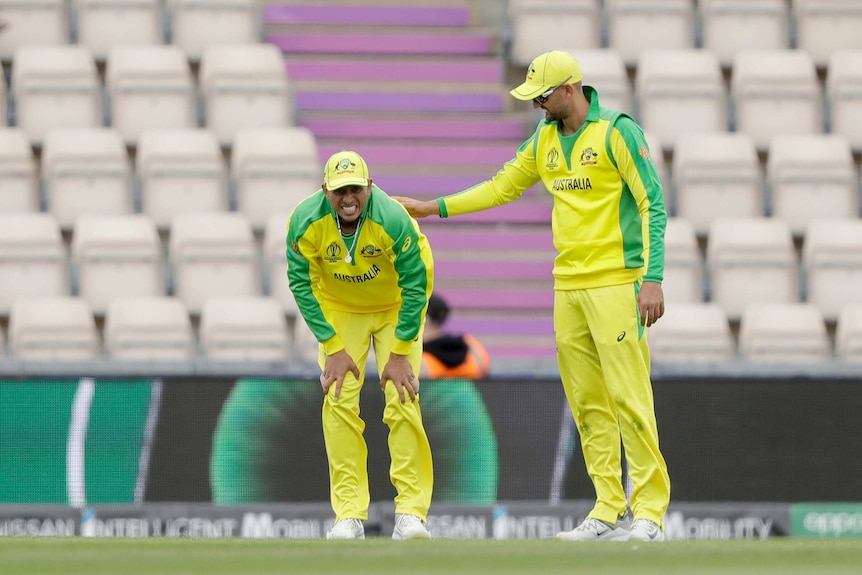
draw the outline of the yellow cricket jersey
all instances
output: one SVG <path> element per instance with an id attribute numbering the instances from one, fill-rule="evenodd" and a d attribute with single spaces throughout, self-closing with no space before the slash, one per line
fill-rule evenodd
<path id="1" fill-rule="evenodd" d="M 393 353 L 407 354 L 411 344 L 419 338 L 428 298 L 433 289 L 433 260 L 429 244 L 416 222 L 398 202 L 374 185 L 353 237 L 345 240 L 337 227 L 336 215 L 323 191 L 319 190 L 301 202 L 290 215 L 287 230 L 287 273 L 290 287 L 301 314 L 328 355 L 345 348 L 341 339 L 325 316 L 327 309 L 359 313 L 372 313 L 399 308 Z"/>
<path id="2" fill-rule="evenodd" d="M 493 178 L 461 192 L 438 199 L 441 218 L 478 211 L 511 202 L 540 180 L 554 197 L 552 225 L 555 246 L 558 251 L 554 267 L 555 289 L 567 290 L 617 285 L 640 280 L 662 282 L 664 266 L 664 236 L 667 218 L 661 184 L 641 128 L 628 115 L 600 107 L 597 91 L 587 85 L 582 90 L 591 104 L 584 124 L 574 135 L 564 136 L 556 122 L 541 121 L 533 135 L 521 145 L 515 158 L 507 163 Z"/>

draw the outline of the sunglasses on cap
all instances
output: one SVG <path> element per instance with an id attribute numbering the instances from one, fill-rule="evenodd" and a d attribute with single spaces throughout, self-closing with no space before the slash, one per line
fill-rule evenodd
<path id="1" fill-rule="evenodd" d="M 561 83 L 551 88 L 540 95 L 531 100 L 537 104 L 544 104 L 552 94 L 553 92 L 567 83 L 572 77 L 572 74 Z"/>

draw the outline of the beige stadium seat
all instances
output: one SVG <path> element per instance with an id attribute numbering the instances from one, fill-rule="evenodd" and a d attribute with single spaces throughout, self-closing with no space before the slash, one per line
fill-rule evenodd
<path id="1" fill-rule="evenodd" d="M 704 300 L 703 261 L 694 228 L 689 220 L 678 218 L 668 218 L 665 236 L 665 260 L 663 290 L 666 301 L 674 304 L 678 302 L 700 302 Z"/>
<path id="2" fill-rule="evenodd" d="M 804 303 L 787 304 L 773 303 L 750 304 L 745 309 L 740 322 L 739 349 L 742 358 L 753 361 L 792 362 L 812 362 L 829 360 L 832 355 L 831 345 L 823 316 L 815 305 Z"/>
<path id="3" fill-rule="evenodd" d="M 214 134 L 208 130 L 194 129 L 155 129 L 144 130 L 139 138 L 136 157 L 137 176 L 140 190 L 143 213 L 151 217 L 161 230 L 169 227 L 175 214 L 191 212 L 209 212 L 228 211 L 228 180 L 227 167 L 218 142 Z"/>
<path id="4" fill-rule="evenodd" d="M 7 316 L 15 299 L 22 296 L 64 296 L 70 294 L 70 285 L 68 256 L 58 223 L 52 215 L 45 213 L 26 213 L 10 214 L 2 213 L 0 217 L 0 314 Z"/>
<path id="5" fill-rule="evenodd" d="M 647 50 L 639 56 L 635 86 L 635 94 L 638 104 L 640 124 L 646 132 L 653 134 L 667 146 L 671 146 L 681 134 L 692 132 L 717 132 L 726 131 L 728 127 L 726 105 L 727 97 L 720 67 L 716 58 L 709 51 L 692 50 Z"/>
<path id="6" fill-rule="evenodd" d="M 290 289 L 286 272 L 287 267 L 286 254 L 286 229 L 290 214 L 286 212 L 272 214 L 268 219 L 263 238 L 263 265 L 267 288 L 266 292 L 281 304 L 286 314 L 293 317 L 298 315 L 297 305 Z"/>
<path id="7" fill-rule="evenodd" d="M 783 221 L 772 218 L 719 218 L 712 223 L 708 236 L 706 262 L 710 285 L 711 300 L 721 305 L 731 320 L 739 319 L 745 307 L 753 303 L 799 303 L 799 265 L 789 226 Z"/>
<path id="8" fill-rule="evenodd" d="M 2 129 L 9 125 L 9 107 L 10 100 L 5 80 L 0 83 L 0 129 Z M 2 35 L 2 31 L 0 31 L 0 35 Z"/>
<path id="9" fill-rule="evenodd" d="M 78 217 L 85 214 L 131 214 L 134 210 L 131 162 L 120 134 L 114 130 L 105 128 L 57 128 L 46 131 L 42 152 L 42 181 L 48 211 L 55 216 L 63 229 L 70 229 Z"/>
<path id="10" fill-rule="evenodd" d="M 735 345 L 726 313 L 721 306 L 713 303 L 676 303 L 668 306 L 663 317 L 649 329 L 648 337 L 652 361 L 657 363 L 670 362 L 678 363 L 699 362 L 717 362 L 731 360 L 735 355 Z"/>
<path id="11" fill-rule="evenodd" d="M 629 113 L 633 113 L 633 91 L 622 56 L 614 49 L 595 49 L 593 50 L 571 50 L 579 64 L 583 75 L 583 83 L 598 89 L 601 106 Z"/>
<path id="12" fill-rule="evenodd" d="M 862 3 L 858 0 L 790 0 L 796 25 L 796 47 L 810 54 L 817 66 L 822 67 L 826 66 L 833 52 L 844 49 L 862 49 Z"/>
<path id="13" fill-rule="evenodd" d="M 257 296 L 262 295 L 258 253 L 251 226 L 247 219 L 240 213 L 183 213 L 176 215 L 170 228 L 169 261 L 172 273 L 173 295 L 182 300 L 192 314 L 199 314 L 204 301 L 209 297 Z"/>
<path id="14" fill-rule="evenodd" d="M 764 180 L 760 163 L 753 141 L 747 134 L 739 133 L 690 133 L 682 134 L 676 141 L 672 163 L 673 183 L 676 215 L 691 222 L 698 236 L 706 236 L 712 222 L 718 217 L 761 217 L 765 215 Z"/>
<path id="15" fill-rule="evenodd" d="M 106 64 L 106 91 L 109 96 L 112 126 L 120 132 L 128 145 L 135 145 L 143 129 L 191 129 L 197 126 L 196 91 L 194 79 L 189 63 L 183 51 L 175 46 L 119 46 L 110 50 Z"/>
<path id="16" fill-rule="evenodd" d="M 294 358 L 312 364 L 317 364 L 319 355 L 319 343 L 301 315 L 289 319 L 289 324 L 292 335 Z"/>
<path id="17" fill-rule="evenodd" d="M 263 4 L 256 0 L 165 0 L 165 8 L 169 11 L 171 19 L 171 42 L 184 50 L 192 60 L 198 60 L 209 46 L 217 44 L 240 44 L 262 42 L 262 19 L 261 8 Z"/>
<path id="18" fill-rule="evenodd" d="M 664 149 L 663 142 L 652 133 L 645 133 L 645 140 L 650 151 L 650 155 L 658 174 L 664 187 L 664 194 L 666 203 L 670 195 L 670 178 L 668 168 L 664 158 Z"/>
<path id="19" fill-rule="evenodd" d="M 743 50 L 782 50 L 790 48 L 789 19 L 789 8 L 786 0 L 699 0 L 698 7 L 700 16 L 703 48 L 714 53 L 723 67 L 729 67 L 737 53 Z"/>
<path id="20" fill-rule="evenodd" d="M 101 83 L 92 53 L 86 47 L 78 45 L 59 46 L 25 46 L 17 49 L 13 57 L 11 86 L 17 112 L 17 125 L 25 131 L 32 143 L 40 145 L 46 131 L 51 128 L 92 128 L 103 126 L 103 116 Z"/>
<path id="21" fill-rule="evenodd" d="M 822 133 L 824 128 L 821 91 L 813 60 L 806 52 L 794 50 L 746 50 L 738 53 L 734 59 L 731 82 L 731 98 L 735 107 L 735 130 L 751 136 L 758 150 L 765 151 L 774 135 L 789 133 L 798 134 Z"/>
<path id="22" fill-rule="evenodd" d="M 835 350 L 836 356 L 842 360 L 858 362 L 862 360 L 862 303 L 853 303 L 845 306 L 840 312 L 836 326 L 835 341 Z"/>
<path id="23" fill-rule="evenodd" d="M 234 140 L 231 156 L 231 169 L 236 197 L 237 210 L 246 215 L 256 229 L 263 229 L 270 215 L 277 212 L 290 212 L 299 202 L 320 188 L 322 179 L 322 164 L 319 157 L 315 136 L 305 127 L 243 129 L 238 132 Z"/>
<path id="24" fill-rule="evenodd" d="M 0 128 L 0 190 L 0 212 L 10 213 L 21 212 L 31 212 L 40 210 L 40 179 L 35 155 L 25 132 L 17 128 Z"/>
<path id="25" fill-rule="evenodd" d="M 89 48 L 97 60 L 104 60 L 114 46 L 127 45 L 150 45 L 161 44 L 165 41 L 162 4 L 161 0 L 73 0 L 76 13 L 77 42 Z"/>
<path id="26" fill-rule="evenodd" d="M 770 144 L 766 169 L 767 181 L 771 194 L 772 215 L 787 222 L 795 236 L 801 236 L 811 220 L 818 218 L 858 218 L 860 214 L 858 174 L 849 144 L 841 135 L 790 135 L 776 136 Z"/>
<path id="27" fill-rule="evenodd" d="M 121 296 L 112 299 L 107 309 L 104 328 L 104 341 L 106 354 L 112 359 L 135 361 L 188 361 L 194 359 L 197 353 L 197 340 L 188 312 L 180 300 L 170 297 L 137 297 Z"/>
<path id="28" fill-rule="evenodd" d="M 844 306 L 853 303 L 862 303 L 862 232 L 862 219 L 817 219 L 809 223 L 805 233 L 802 254 L 802 261 L 807 297 L 807 301 L 817 306 L 828 321 L 835 321 Z"/>
<path id="29" fill-rule="evenodd" d="M 606 0 L 604 4 L 607 18 L 609 47 L 619 51 L 627 65 L 635 65 L 642 52 L 649 49 L 690 49 L 695 47 L 695 0 Z"/>
<path id="30" fill-rule="evenodd" d="M 9 349 L 12 356 L 20 360 L 31 361 L 77 361 L 98 359 L 101 354 L 101 342 L 93 313 L 86 301 L 75 297 L 44 297 L 28 296 L 16 299 L 11 310 L 9 322 Z"/>
<path id="31" fill-rule="evenodd" d="M 71 247 L 71 258 L 78 288 L 77 293 L 89 303 L 97 315 L 105 314 L 112 298 L 120 296 L 161 296 L 165 294 L 165 283 L 162 247 L 156 227 L 150 219 L 142 215 L 113 216 L 109 215 L 82 215 L 75 223 Z"/>
<path id="32" fill-rule="evenodd" d="M 240 45 L 211 45 L 204 53 L 201 60 L 199 75 L 200 92 L 205 106 L 206 126 L 214 132 L 222 145 L 230 145 L 237 132 L 244 128 L 278 128 L 293 125 L 293 105 L 282 53 L 274 44 L 261 43 Z"/>
<path id="33" fill-rule="evenodd" d="M 6 27 L 0 34 L 0 58 L 7 61 L 11 59 L 16 49 L 22 46 L 42 46 L 68 44 L 70 34 L 68 0 L 0 0 L 0 22 L 6 23 Z"/>
<path id="34" fill-rule="evenodd" d="M 224 361 L 267 361 L 284 362 L 292 359 L 291 342 L 287 321 L 281 306 L 276 300 L 268 297 L 213 297 L 205 300 L 200 317 L 200 340 L 202 354 L 209 359 Z"/>
<path id="35" fill-rule="evenodd" d="M 862 151 L 862 49 L 852 51 L 848 50 L 834 52 L 828 64 L 826 83 L 826 98 L 828 103 L 830 132 L 845 136 L 855 152 Z"/>
<path id="36" fill-rule="evenodd" d="M 510 59 L 515 65 L 525 67 L 538 55 L 549 50 L 561 50 L 572 51 L 598 49 L 602 44 L 601 5 L 600 0 L 510 0 L 508 9 L 512 38 L 510 50 Z"/>

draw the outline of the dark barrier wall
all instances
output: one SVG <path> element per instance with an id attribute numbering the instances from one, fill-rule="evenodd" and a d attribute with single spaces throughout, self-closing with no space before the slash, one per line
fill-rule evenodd
<path id="1" fill-rule="evenodd" d="M 0 503 L 67 503 L 214 502 L 223 504 L 328 500 L 328 478 L 320 422 L 322 392 L 317 381 L 297 381 L 195 377 L 159 379 L 68 379 L 0 381 Z M 809 380 L 673 379 L 654 382 L 661 443 L 671 475 L 674 501 L 858 501 L 862 492 L 862 461 L 857 452 L 862 440 L 862 380 Z M 486 504 L 498 500 L 592 499 L 593 495 L 558 381 L 458 381 L 425 383 L 422 390 L 422 409 L 435 457 L 435 502 Z M 385 501 L 395 496 L 388 479 L 386 429 L 382 422 L 383 397 L 376 382 L 370 381 L 363 392 L 362 411 L 367 423 L 372 500 Z"/>

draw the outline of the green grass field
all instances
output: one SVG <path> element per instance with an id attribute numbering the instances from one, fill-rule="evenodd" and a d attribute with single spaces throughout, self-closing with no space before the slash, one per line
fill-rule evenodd
<path id="1" fill-rule="evenodd" d="M 577 544 L 543 540 L 511 541 L 468 541 L 446 540 L 395 542 L 384 538 L 345 542 L 331 542 L 320 540 L 166 539 L 0 538 L 0 572 L 4 575 L 136 574 L 159 575 L 242 575 L 325 574 L 376 575 L 392 573 L 466 575 L 491 574 L 540 575 L 544 574 L 709 575 L 809 575 L 862 573 L 862 540 L 774 539 L 763 541 L 669 542 L 651 545 L 627 543 Z"/>

